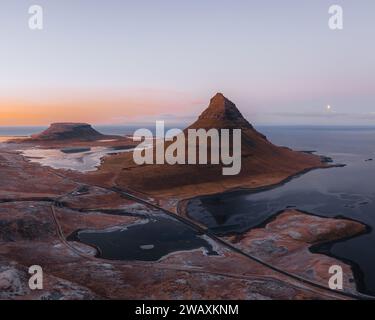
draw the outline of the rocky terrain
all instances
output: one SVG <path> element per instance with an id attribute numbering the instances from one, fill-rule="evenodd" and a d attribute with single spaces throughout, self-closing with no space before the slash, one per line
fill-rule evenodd
<path id="1" fill-rule="evenodd" d="M 351 237 L 365 233 L 367 229 L 365 225 L 357 222 L 345 219 L 336 219 L 324 218 L 300 212 L 296 210 L 286 210 L 278 215 L 263 227 L 256 228 L 237 236 L 227 237 L 227 240 L 234 244 L 243 251 L 255 256 L 281 269 L 318 283 L 328 283 L 330 275 L 326 272 L 330 266 L 337 264 L 341 265 L 343 269 L 344 279 L 343 278 L 344 286 L 349 291 L 356 292 L 355 282 L 351 270 L 350 266 L 344 263 L 340 263 L 335 259 L 324 255 L 311 253 L 309 249 L 314 245 L 320 244 Z M 298 263 L 291 263 L 291 261 L 298 261 Z"/>
<path id="2" fill-rule="evenodd" d="M 243 170 L 239 177 L 225 178 L 216 172 L 222 167 L 202 166 L 137 166 L 130 162 L 131 153 L 108 156 L 98 171 L 90 173 L 81 173 L 71 170 L 56 170 L 28 160 L 19 153 L 24 148 L 33 148 L 84 146 L 96 143 L 112 147 L 114 142 L 99 136 L 97 141 L 91 137 L 84 141 L 67 133 L 58 138 L 60 129 L 56 128 L 46 133 L 52 140 L 34 138 L 16 143 L 0 143 L 0 299 L 350 299 L 350 296 L 328 290 L 328 265 L 341 264 L 345 271 L 345 293 L 357 293 L 350 265 L 327 256 L 311 253 L 309 248 L 313 245 L 364 233 L 365 225 L 347 220 L 322 218 L 290 210 L 279 215 L 265 225 L 241 235 L 219 238 L 214 236 L 182 215 L 176 215 L 178 200 L 200 194 L 205 194 L 243 187 L 257 187 L 279 182 L 299 172 L 323 166 L 319 157 L 310 154 L 295 152 L 287 148 L 274 146 L 245 120 L 235 106 L 220 93 L 212 99 L 209 107 L 191 127 L 216 128 L 229 128 L 240 127 L 243 131 Z M 105 231 L 119 228 L 125 232 L 131 226 L 148 221 L 159 215 L 167 215 L 193 228 L 202 239 L 209 243 L 216 254 L 210 254 L 203 248 L 185 251 L 175 251 L 155 261 L 104 260 L 96 247 L 85 245 L 73 236 L 78 230 Z M 32 291 L 28 286 L 28 268 L 32 265 L 41 265 L 44 272 L 44 289 Z M 84 132 L 93 132 L 86 127 Z"/>
<path id="3" fill-rule="evenodd" d="M 9 190 L 9 196 L 0 200 L 0 289 L 2 299 L 334 299 L 340 299 L 345 297 L 305 284 L 273 271 L 217 242 L 210 240 L 218 255 L 209 256 L 201 249 L 184 252 L 175 252 L 156 262 L 126 261 L 112 261 L 95 258 L 96 250 L 83 244 L 65 240 L 76 229 L 99 229 L 132 224 L 147 215 L 158 214 L 158 210 L 127 198 L 103 188 L 84 185 L 66 178 L 65 184 L 48 196 L 52 199 L 45 199 L 45 190 L 37 186 L 29 198 L 26 193 L 20 199 Z M 27 272 L 28 267 L 35 264 L 42 265 L 44 272 L 44 289 L 33 291 L 29 289 L 27 283 L 29 276 Z M 13 164 L 18 167 L 23 175 L 30 170 L 21 159 L 16 159 Z M 116 215 L 117 210 L 124 210 L 127 215 Z M 44 173 L 47 177 L 55 173 Z M 37 200 L 36 195 L 44 197 Z"/>

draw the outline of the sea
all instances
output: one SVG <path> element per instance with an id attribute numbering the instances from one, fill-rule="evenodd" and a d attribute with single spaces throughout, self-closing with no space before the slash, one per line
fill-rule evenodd
<path id="1" fill-rule="evenodd" d="M 313 151 L 317 154 L 331 157 L 336 164 L 345 164 L 344 167 L 314 170 L 297 177 L 286 183 L 271 189 L 257 192 L 237 192 L 194 199 L 189 203 L 187 208 L 189 216 L 209 228 L 212 232 L 220 234 L 227 233 L 241 233 L 260 225 L 286 208 L 292 208 L 325 217 L 344 217 L 365 223 L 369 227 L 367 233 L 359 236 L 315 247 L 313 251 L 327 254 L 352 264 L 359 292 L 375 295 L 375 217 L 375 127 L 303 127 L 258 127 L 257 129 L 267 136 L 270 141 L 278 145 L 287 146 L 299 151 Z"/>
<path id="2" fill-rule="evenodd" d="M 133 135 L 136 130 L 142 128 L 148 129 L 155 134 L 155 125 L 145 124 L 140 125 L 101 125 L 93 126 L 95 129 L 104 134 L 113 135 Z M 33 134 L 39 133 L 48 128 L 45 126 L 0 126 L 0 137 L 4 138 L 9 137 L 25 137 L 29 136 Z M 177 124 L 175 125 L 166 125 L 165 128 L 166 131 L 170 129 L 177 128 L 181 129 L 187 125 L 183 124 Z"/>

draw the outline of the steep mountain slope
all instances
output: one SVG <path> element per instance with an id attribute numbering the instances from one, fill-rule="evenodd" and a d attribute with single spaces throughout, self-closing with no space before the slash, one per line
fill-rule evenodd
<path id="1" fill-rule="evenodd" d="M 242 142 L 241 146 L 242 164 L 240 174 L 232 176 L 222 176 L 222 164 L 216 165 L 211 164 L 203 165 L 170 165 L 166 164 L 158 165 L 135 165 L 131 154 L 125 154 L 107 159 L 103 165 L 102 170 L 114 170 L 118 172 L 116 182 L 120 187 L 127 188 L 153 194 L 188 196 L 199 194 L 214 193 L 241 187 L 254 187 L 276 183 L 290 176 L 307 169 L 323 166 L 318 156 L 293 151 L 288 148 L 275 146 L 263 135 L 255 130 L 251 124 L 245 119 L 235 105 L 219 92 L 212 98 L 209 106 L 199 117 L 197 121 L 184 130 L 185 135 L 191 129 L 241 129 Z"/>

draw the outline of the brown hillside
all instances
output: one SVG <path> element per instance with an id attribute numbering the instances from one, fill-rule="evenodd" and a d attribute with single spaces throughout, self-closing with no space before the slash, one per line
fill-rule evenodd
<path id="1" fill-rule="evenodd" d="M 117 171 L 116 184 L 121 187 L 152 194 L 187 196 L 198 194 L 215 193 L 230 189 L 242 187 L 253 187 L 275 183 L 304 170 L 323 165 L 318 156 L 293 151 L 288 148 L 275 146 L 267 140 L 265 136 L 255 130 L 251 124 L 245 119 L 235 105 L 219 92 L 212 98 L 209 106 L 199 117 L 197 121 L 187 128 L 184 132 L 188 129 L 208 129 L 212 128 L 223 129 L 242 129 L 242 166 L 240 174 L 235 176 L 222 176 L 222 165 L 147 165 L 139 166 L 134 163 L 131 154 L 123 154 L 106 159 L 100 171 Z"/>

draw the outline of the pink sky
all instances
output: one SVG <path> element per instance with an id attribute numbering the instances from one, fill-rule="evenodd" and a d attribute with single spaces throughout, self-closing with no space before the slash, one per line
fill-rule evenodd
<path id="1" fill-rule="evenodd" d="M 375 0 L 363 0 L 359 3 L 351 0 L 337 0 L 344 10 L 344 30 L 334 31 L 328 28 L 330 0 L 303 1 L 299 0 L 237 0 L 145 1 L 109 0 L 105 1 L 75 0 L 54 1 L 38 0 L 45 13 L 43 31 L 31 31 L 28 27 L 28 7 L 35 2 L 29 0 L 2 0 L 0 36 L 6 46 L 0 53 L 0 125 L 45 125 L 57 121 L 76 121 L 96 124 L 127 123 L 161 117 L 180 119 L 197 116 L 208 104 L 210 97 L 221 91 L 255 124 L 373 124 L 375 111 L 375 43 L 373 39 L 375 23 Z M 327 104 L 333 107 L 327 114 Z"/>

